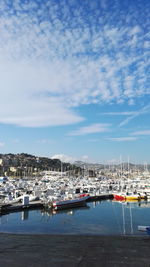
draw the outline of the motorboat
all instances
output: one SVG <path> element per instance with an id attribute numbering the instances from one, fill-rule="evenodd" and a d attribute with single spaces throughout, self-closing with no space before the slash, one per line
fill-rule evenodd
<path id="1" fill-rule="evenodd" d="M 125 201 L 126 199 L 126 194 L 124 193 L 117 193 L 113 194 L 114 199 L 118 201 Z"/>
<path id="2" fill-rule="evenodd" d="M 89 197 L 90 196 L 86 196 L 82 197 L 70 199 L 57 201 L 54 201 L 52 204 L 52 208 L 55 210 L 59 210 L 63 209 L 72 208 L 78 207 L 86 205 L 86 202 Z"/>
<path id="3" fill-rule="evenodd" d="M 143 232 L 147 232 L 148 235 L 150 235 L 150 226 L 138 226 L 138 230 Z"/>
<path id="4" fill-rule="evenodd" d="M 140 196 L 142 195 L 135 193 L 131 193 L 128 192 L 124 193 L 117 193 L 113 194 L 115 200 L 122 201 L 129 201 L 136 200 L 140 200 L 144 198 L 144 196 Z"/>

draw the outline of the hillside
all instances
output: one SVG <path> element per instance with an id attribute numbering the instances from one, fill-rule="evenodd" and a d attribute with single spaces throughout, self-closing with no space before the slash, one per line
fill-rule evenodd
<path id="1" fill-rule="evenodd" d="M 69 163 L 63 163 L 58 159 L 53 159 L 45 157 L 39 157 L 32 155 L 24 153 L 18 154 L 14 154 L 8 153 L 10 154 L 0 154 L 0 175 L 4 175 L 7 171 L 7 175 L 12 175 L 16 173 L 17 176 L 22 176 L 25 171 L 28 175 L 30 174 L 46 170 L 57 171 L 67 171 L 72 170 L 76 172 L 80 171 L 81 168 L 76 166 Z"/>

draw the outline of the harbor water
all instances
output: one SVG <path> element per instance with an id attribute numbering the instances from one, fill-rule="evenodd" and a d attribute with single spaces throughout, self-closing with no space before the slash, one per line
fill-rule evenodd
<path id="1" fill-rule="evenodd" d="M 119 202 L 108 200 L 102 201 L 90 202 L 84 207 L 64 210 L 55 212 L 49 211 L 39 210 L 28 210 L 17 212 L 7 214 L 0 216 L 0 232 L 15 233 L 45 234 L 65 234 L 98 235 L 146 235 L 146 233 L 138 231 L 138 226 L 143 225 L 147 226 L 150 225 L 150 202 L 146 201 L 136 202 Z"/>

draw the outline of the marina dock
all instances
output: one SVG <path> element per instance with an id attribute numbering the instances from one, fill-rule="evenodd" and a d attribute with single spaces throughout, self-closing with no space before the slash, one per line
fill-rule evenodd
<path id="1" fill-rule="evenodd" d="M 50 202 L 48 206 L 47 203 L 42 202 L 41 200 L 36 200 L 38 201 L 33 201 L 25 205 L 21 203 L 5 204 L 1 204 L 0 207 L 0 215 L 2 215 L 6 213 L 15 212 L 24 210 L 39 209 L 47 209 L 49 207 L 50 210 L 52 208 L 52 204 L 51 206 Z M 100 200 L 111 199 L 113 198 L 113 195 L 111 194 L 99 194 L 101 195 L 91 196 L 88 198 L 87 202 Z M 66 208 L 67 210 L 67 205 Z"/>
<path id="2" fill-rule="evenodd" d="M 24 210 L 35 209 L 43 208 L 44 206 L 42 202 L 40 201 L 35 201 L 33 202 L 32 202 L 27 205 L 23 205 L 22 203 L 8 204 L 1 204 L 0 207 L 0 215 L 11 212 L 15 212 Z"/>

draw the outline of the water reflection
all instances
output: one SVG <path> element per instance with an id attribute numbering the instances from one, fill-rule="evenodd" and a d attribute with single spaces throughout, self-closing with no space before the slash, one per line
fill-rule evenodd
<path id="1" fill-rule="evenodd" d="M 53 210 L 49 209 L 45 210 L 41 210 L 41 214 L 43 215 L 47 214 L 45 215 L 51 216 L 59 214 L 62 214 L 71 215 L 71 216 L 75 214 L 76 211 L 83 210 L 89 210 L 90 208 L 90 206 L 86 205 L 85 206 L 74 208 L 65 209 L 59 210 Z"/>
<path id="2" fill-rule="evenodd" d="M 146 234 L 138 231 L 138 225 L 150 225 L 150 201 L 119 202 L 108 200 L 110 201 L 101 201 L 89 202 L 86 206 L 78 208 L 63 210 L 56 211 L 48 210 L 25 210 L 21 212 L 11 213 L 0 217 L 0 232 L 8 232 L 31 233 L 38 233 L 61 234 L 83 234 L 106 235 L 137 235 Z"/>
<path id="3" fill-rule="evenodd" d="M 130 207 L 131 205 L 131 207 L 135 207 L 139 206 L 140 207 L 146 207 L 150 208 L 150 201 L 148 200 L 135 200 L 125 201 L 121 201 L 111 200 L 114 202 L 119 203 L 123 205 L 126 205 Z"/>
<path id="4" fill-rule="evenodd" d="M 23 210 L 21 214 L 21 217 L 22 221 L 27 220 L 28 220 L 29 216 L 29 210 Z"/>
<path id="5" fill-rule="evenodd" d="M 139 200 L 135 200 L 133 201 L 120 201 L 119 204 L 120 205 L 122 206 L 122 234 L 125 235 L 132 235 L 137 234 L 138 222 L 139 221 L 143 218 L 143 220 L 146 214 L 146 212 L 143 214 L 144 209 L 146 208 L 150 208 L 150 202 L 147 200 L 137 201 Z M 148 220 L 150 219 L 148 213 Z M 117 203 L 119 201 L 113 201 Z M 142 211 L 141 209 L 142 207 L 143 209 Z M 142 214 L 144 215 L 142 218 Z M 142 212 L 141 214 L 140 209 Z M 144 224 L 144 219 L 143 221 Z M 139 232 L 138 234 L 140 234 Z"/>

